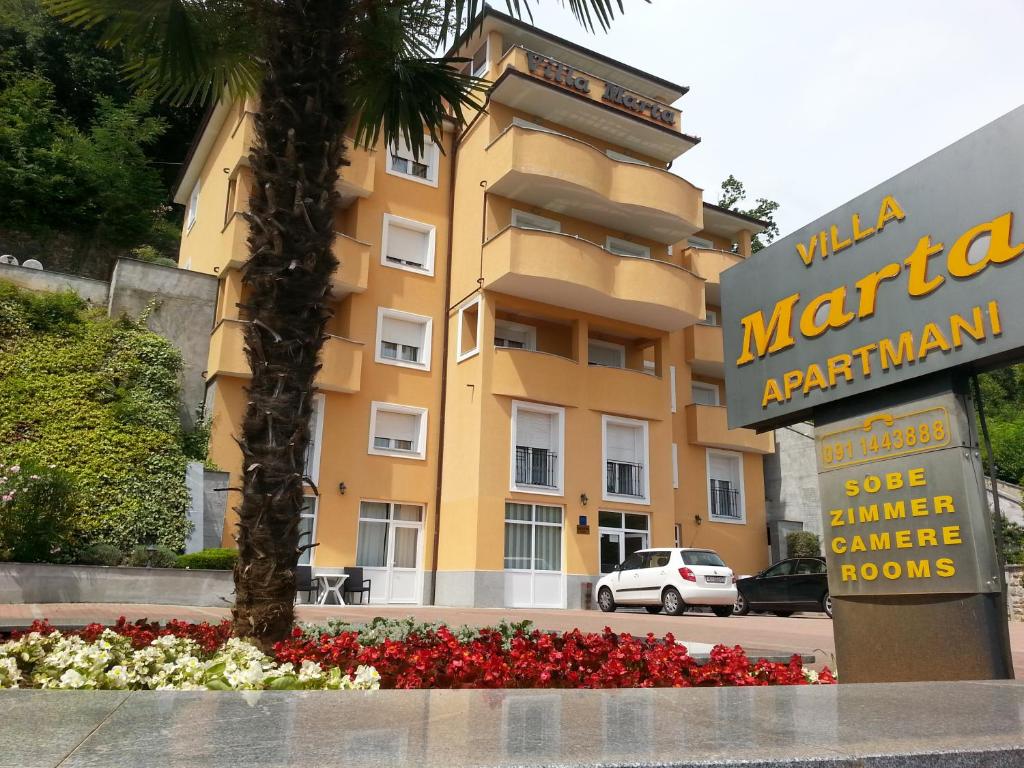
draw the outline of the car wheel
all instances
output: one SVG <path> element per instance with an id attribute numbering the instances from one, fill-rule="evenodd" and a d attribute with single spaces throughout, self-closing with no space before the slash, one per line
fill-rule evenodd
<path id="1" fill-rule="evenodd" d="M 686 609 L 686 605 L 679 592 L 673 587 L 669 586 L 664 590 L 662 598 L 662 606 L 664 610 L 668 615 L 677 616 L 683 614 Z"/>
<path id="2" fill-rule="evenodd" d="M 787 618 L 793 615 L 794 611 L 773 611 L 774 615 L 779 616 L 777 617 Z"/>
<path id="3" fill-rule="evenodd" d="M 737 597 L 733 609 L 733 615 L 744 616 L 750 612 L 750 607 L 746 599 L 741 593 L 737 593 Z"/>
<path id="4" fill-rule="evenodd" d="M 712 606 L 712 611 L 715 616 L 722 618 L 729 617 L 733 614 L 734 610 L 734 606 Z"/>
<path id="5" fill-rule="evenodd" d="M 832 600 L 829 592 L 826 592 L 821 602 L 822 609 L 826 615 L 830 618 L 834 617 L 833 616 Z"/>
<path id="6" fill-rule="evenodd" d="M 608 587 L 604 587 L 599 591 L 598 598 L 598 605 L 602 612 L 614 612 L 617 606 L 611 591 Z"/>
<path id="7" fill-rule="evenodd" d="M 649 605 L 645 607 L 646 611 L 651 614 L 659 614 L 662 609 L 662 605 Z"/>

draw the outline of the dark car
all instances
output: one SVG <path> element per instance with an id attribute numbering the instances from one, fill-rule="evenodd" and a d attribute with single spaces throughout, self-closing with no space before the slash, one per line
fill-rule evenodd
<path id="1" fill-rule="evenodd" d="M 831 619 L 832 605 L 828 589 L 826 564 L 823 557 L 808 558 L 793 558 L 781 561 L 757 575 L 739 579 L 736 584 L 738 593 L 734 613 L 741 616 L 751 612 L 772 612 L 778 616 L 787 617 L 798 611 L 825 612 Z"/>

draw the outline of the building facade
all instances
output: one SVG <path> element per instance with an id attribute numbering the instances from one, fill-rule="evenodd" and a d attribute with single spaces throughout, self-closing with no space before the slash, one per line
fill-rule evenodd
<path id="1" fill-rule="evenodd" d="M 703 203 L 701 191 L 667 168 L 699 141 L 683 132 L 677 102 L 687 90 L 488 9 L 454 47 L 477 76 L 490 80 L 486 108 L 463 127 L 446 126 L 442 146 L 431 143 L 418 159 L 404 146 L 351 149 L 343 174 L 335 250 L 340 262 L 331 292 L 335 312 L 323 352 L 308 467 L 320 493 L 308 497 L 302 528 L 318 546 L 303 556 L 319 572 L 360 564 L 371 581 L 373 602 L 490 606 L 579 607 L 588 584 L 640 547 L 673 545 L 714 547 L 737 572 L 751 572 L 768 564 L 762 455 L 773 451 L 772 437 L 726 427 L 718 274 L 747 255 L 761 222 Z M 211 458 L 240 482 L 237 446 L 248 371 L 242 340 L 245 297 L 239 270 L 247 255 L 244 209 L 252 182 L 246 158 L 253 139 L 253 104 L 220 105 L 211 112 L 186 163 L 178 194 L 187 211 L 179 266 L 218 276 L 220 287 L 206 380 L 212 425 Z M 233 528 L 229 513 L 224 542 L 230 546 Z"/>

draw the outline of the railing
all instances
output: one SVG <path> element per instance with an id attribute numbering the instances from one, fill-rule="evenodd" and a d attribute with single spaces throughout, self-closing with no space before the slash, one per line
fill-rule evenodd
<path id="1" fill-rule="evenodd" d="M 739 491 L 732 488 L 729 482 L 710 479 L 710 516 L 739 520 L 743 518 Z"/>
<path id="2" fill-rule="evenodd" d="M 516 451 L 515 477 L 517 485 L 526 485 L 553 488 L 557 487 L 557 454 L 546 449 L 517 446 Z"/>
<path id="3" fill-rule="evenodd" d="M 606 487 L 607 493 L 623 496 L 644 497 L 643 470 L 643 465 L 638 463 L 607 461 L 607 482 Z"/>

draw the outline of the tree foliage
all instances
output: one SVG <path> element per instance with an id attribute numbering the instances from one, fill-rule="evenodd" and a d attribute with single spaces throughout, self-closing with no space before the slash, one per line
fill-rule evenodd
<path id="1" fill-rule="evenodd" d="M 109 319 L 99 310 L 89 310 L 74 294 L 31 294 L 0 281 L 0 431 L 0 463 L 41 463 L 66 473 L 77 488 L 81 502 L 74 533 L 81 546 L 104 540 L 126 551 L 151 537 L 175 550 L 182 548 L 190 525 L 187 515 L 189 499 L 183 476 L 187 460 L 183 452 L 177 408 L 180 355 L 170 343 L 130 318 Z"/>
<path id="2" fill-rule="evenodd" d="M 997 470 L 997 476 L 1001 481 L 1024 485 L 1024 365 L 1014 365 L 980 375 L 979 384 Z M 985 471 L 988 472 L 988 457 L 983 444 L 982 449 L 985 454 Z"/>
<path id="3" fill-rule="evenodd" d="M 796 531 L 789 534 L 786 539 L 787 549 L 787 557 L 815 557 L 821 555 L 821 546 L 819 537 L 811 531 Z"/>
<path id="4" fill-rule="evenodd" d="M 779 207 L 779 203 L 765 198 L 757 198 L 754 207 L 745 209 L 739 208 L 738 204 L 745 200 L 747 194 L 743 183 L 730 174 L 721 184 L 721 195 L 718 203 L 720 207 L 762 220 L 767 223 L 766 228 L 752 239 L 752 252 L 757 252 L 773 242 L 779 236 L 779 228 L 773 217 Z"/>

